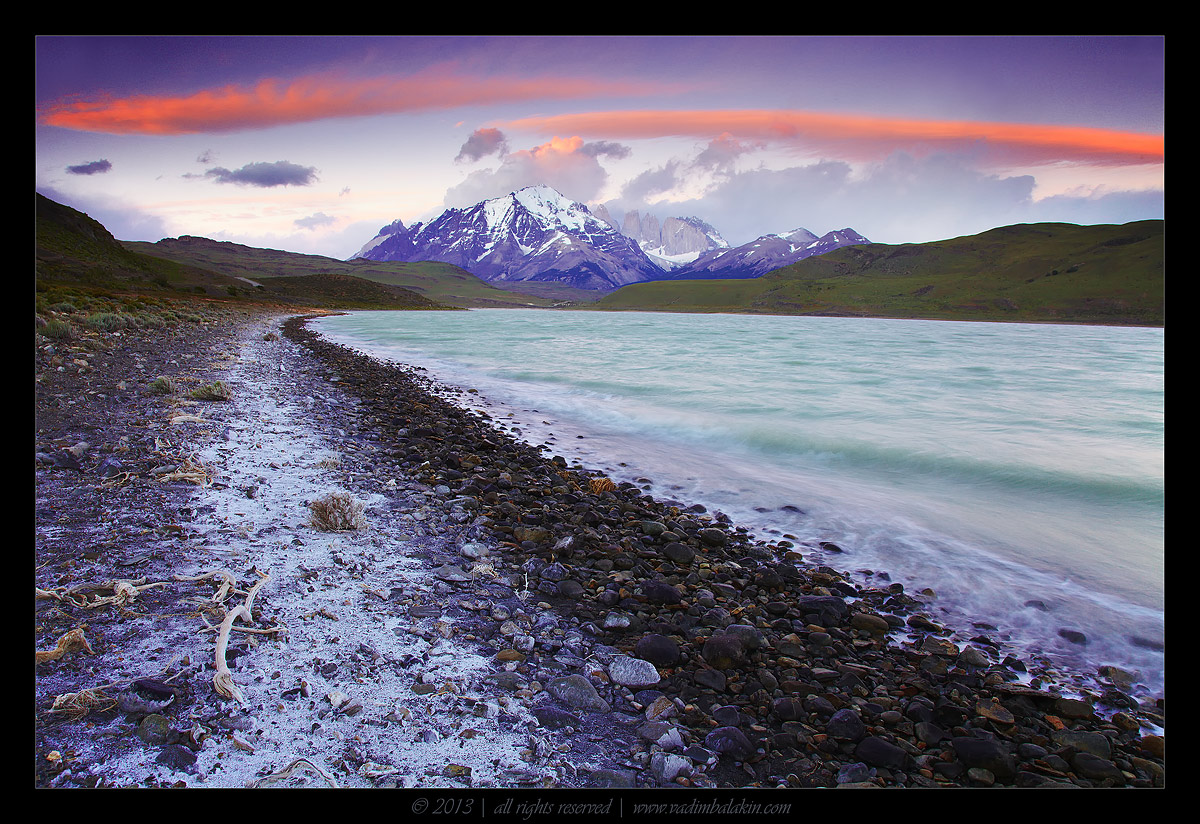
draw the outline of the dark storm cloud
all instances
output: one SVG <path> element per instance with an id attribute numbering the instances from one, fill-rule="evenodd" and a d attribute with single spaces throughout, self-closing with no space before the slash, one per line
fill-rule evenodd
<path id="1" fill-rule="evenodd" d="M 112 166 L 111 162 L 105 159 L 102 159 L 84 164 L 68 166 L 66 170 L 69 174 L 84 175 L 91 175 L 101 173 L 105 173 L 111 170 Z"/>
<path id="2" fill-rule="evenodd" d="M 205 177 L 214 179 L 219 183 L 231 183 L 266 188 L 278 186 L 308 186 L 316 181 L 316 168 L 306 167 L 286 161 L 275 162 L 253 162 L 233 171 L 220 167 L 216 167 L 205 172 Z"/>
<path id="3" fill-rule="evenodd" d="M 505 136 L 500 130 L 492 128 L 481 128 L 472 133 L 463 145 L 455 158 L 455 162 L 472 161 L 477 161 L 486 156 L 494 154 L 504 154 L 507 150 L 507 142 Z"/>

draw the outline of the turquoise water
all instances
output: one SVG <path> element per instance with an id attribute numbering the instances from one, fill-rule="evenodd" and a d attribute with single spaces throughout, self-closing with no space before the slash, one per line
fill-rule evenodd
<path id="1" fill-rule="evenodd" d="M 314 322 L 325 336 L 380 357 L 427 368 L 446 384 L 479 390 L 477 405 L 515 434 L 619 480 L 635 481 L 659 497 L 704 504 L 767 539 L 791 534 L 806 556 L 878 585 L 886 575 L 910 592 L 930 588 L 929 612 L 972 635 L 973 622 L 987 623 L 1010 650 L 1059 670 L 1086 674 L 1107 663 L 1136 671 L 1149 694 L 1161 694 L 1163 679 L 1164 587 L 1164 333 L 1163 329 L 866 319 L 502 310 L 462 312 L 355 312 Z M 1083 647 L 1059 637 L 1059 629 L 1081 630 L 1089 640 Z M 824 553 L 816 547 L 823 540 L 842 546 L 843 553 Z"/>

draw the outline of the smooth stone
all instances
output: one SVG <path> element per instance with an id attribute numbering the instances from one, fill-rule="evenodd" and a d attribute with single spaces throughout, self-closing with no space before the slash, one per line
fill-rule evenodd
<path id="1" fill-rule="evenodd" d="M 857 629 L 869 632 L 876 635 L 884 635 L 891 631 L 891 625 L 884 619 L 877 615 L 866 613 L 854 613 L 851 617 L 850 622 L 851 626 Z"/>
<path id="2" fill-rule="evenodd" d="M 668 636 L 657 634 L 649 634 L 642 637 L 635 646 L 635 652 L 637 656 L 659 667 L 670 667 L 681 661 L 681 653 L 678 643 Z"/>
<path id="3" fill-rule="evenodd" d="M 600 697 L 595 688 L 587 678 L 581 675 L 574 674 L 553 679 L 547 685 L 547 689 L 551 694 L 571 707 L 596 712 L 609 712 L 611 708 L 607 701 Z"/>
<path id="4" fill-rule="evenodd" d="M 615 682 L 623 686 L 637 688 L 649 687 L 659 683 L 662 680 L 657 668 L 652 662 L 627 656 L 619 656 L 610 663 L 608 669 L 609 677 Z"/>
<path id="5" fill-rule="evenodd" d="M 681 565 L 686 565 L 691 564 L 695 557 L 695 551 L 690 547 L 685 544 L 677 542 L 672 542 L 665 545 L 661 551 L 664 556 L 675 563 Z"/>
<path id="6" fill-rule="evenodd" d="M 724 546 L 728 539 L 725 531 L 717 528 L 706 528 L 700 530 L 697 535 L 700 540 L 707 545 L 715 547 Z"/>
<path id="7" fill-rule="evenodd" d="M 1063 718 L 1080 719 L 1090 718 L 1094 716 L 1094 708 L 1091 703 L 1080 699 L 1061 697 L 1055 701 L 1055 712 Z"/>

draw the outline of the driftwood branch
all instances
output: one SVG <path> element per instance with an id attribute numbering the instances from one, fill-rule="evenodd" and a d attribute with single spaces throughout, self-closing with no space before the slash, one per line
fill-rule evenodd
<path id="1" fill-rule="evenodd" d="M 243 707 L 246 703 L 244 695 L 234 682 L 226 660 L 226 652 L 230 633 L 234 622 L 239 619 L 249 623 L 253 620 L 252 613 L 253 601 L 262 585 L 270 578 L 270 574 L 259 572 L 260 578 L 249 590 L 243 604 L 227 611 L 219 629 L 216 644 L 214 665 L 216 670 L 213 681 L 215 690 L 224 697 L 236 699 Z"/>
<path id="2" fill-rule="evenodd" d="M 306 766 L 317 773 L 333 788 L 339 787 L 336 779 L 320 766 L 305 758 L 297 758 L 281 771 L 247 782 L 246 787 L 255 788 L 290 777 L 294 770 L 299 767 Z"/>
<path id="3" fill-rule="evenodd" d="M 69 652 L 82 650 L 90 654 L 94 652 L 83 632 L 83 627 L 79 627 L 64 634 L 58 639 L 56 647 L 52 650 L 35 652 L 35 665 L 58 659 Z"/>

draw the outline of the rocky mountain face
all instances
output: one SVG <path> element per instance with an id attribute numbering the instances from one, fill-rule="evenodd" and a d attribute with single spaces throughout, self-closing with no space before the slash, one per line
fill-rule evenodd
<path id="1" fill-rule="evenodd" d="M 630 283 L 663 279 L 756 277 L 781 266 L 846 245 L 870 242 L 850 228 L 819 237 L 803 228 L 781 235 L 766 235 L 740 247 L 731 247 L 714 227 L 695 217 L 669 217 L 663 220 L 633 210 L 625 214 L 619 228 L 603 204 L 592 210 L 541 184 L 462 209 L 448 209 L 432 221 L 407 227 L 398 219 L 384 228 L 353 257 L 382 261 L 436 260 L 458 265 L 486 281 L 554 281 L 585 289 L 608 291 Z"/>
<path id="2" fill-rule="evenodd" d="M 429 223 L 406 227 L 398 220 L 387 226 L 354 256 L 379 261 L 437 260 L 460 266 L 486 281 L 554 281 L 585 289 L 606 290 L 658 277 L 662 271 L 642 251 L 638 244 L 589 212 L 585 205 L 569 200 L 549 186 L 534 186 L 463 209 L 448 209 Z"/>
<path id="3" fill-rule="evenodd" d="M 729 244 L 714 227 L 695 217 L 668 217 L 660 223 L 656 216 L 648 214 L 643 216 L 636 209 L 625 214 L 621 228 L 622 233 L 638 242 L 643 251 L 666 272 L 691 263 L 705 253 L 729 248 Z"/>

